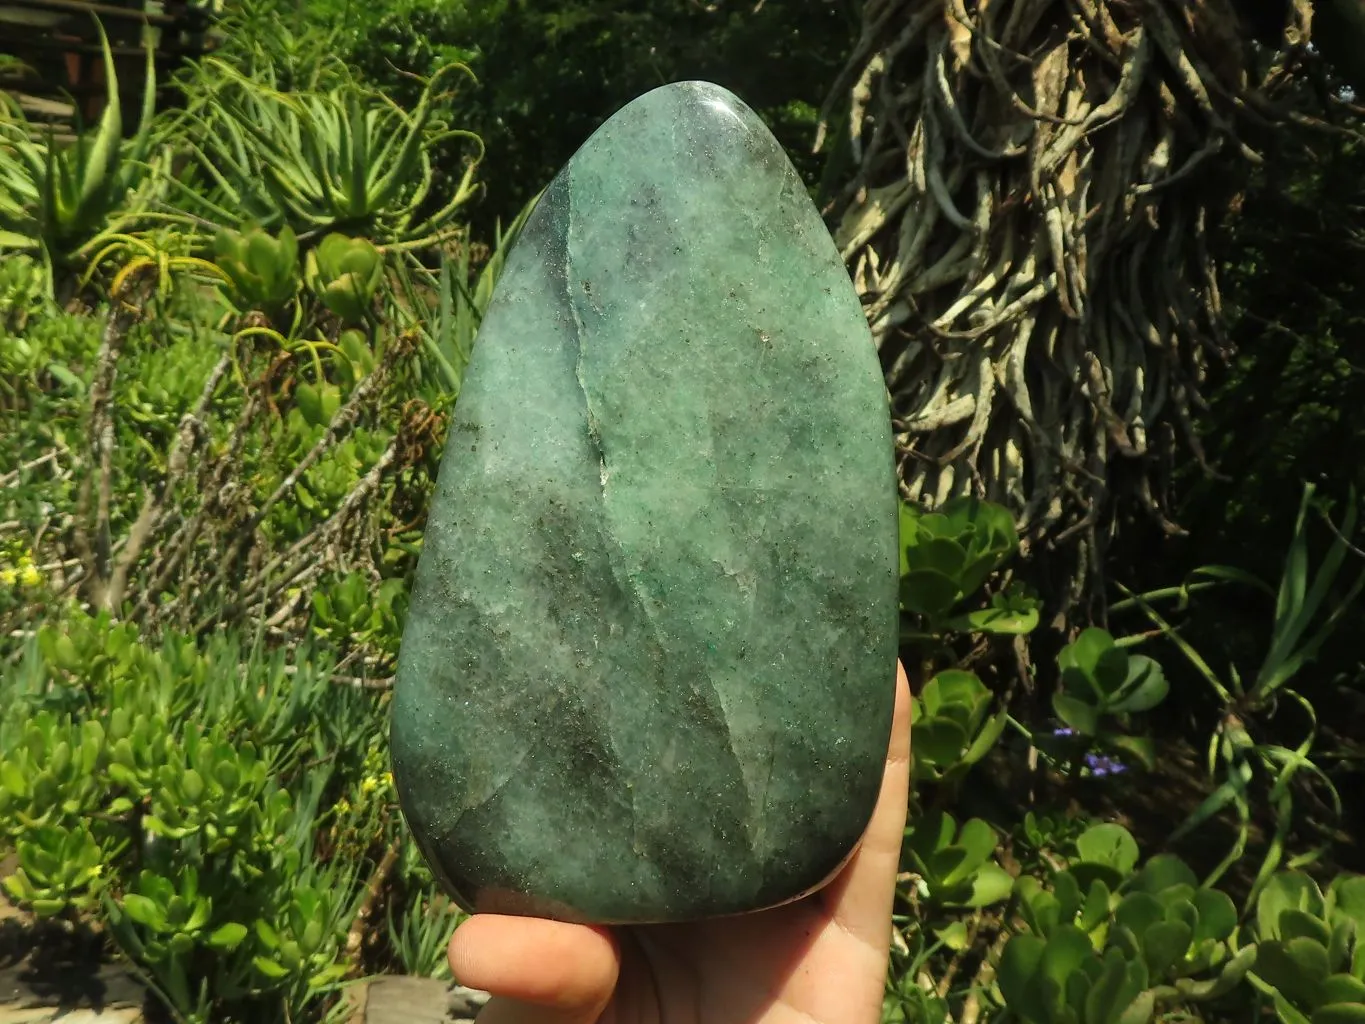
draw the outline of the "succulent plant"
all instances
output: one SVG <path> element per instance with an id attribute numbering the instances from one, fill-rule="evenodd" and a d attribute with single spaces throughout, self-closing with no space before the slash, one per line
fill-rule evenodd
<path id="1" fill-rule="evenodd" d="M 1163 1007 L 1218 998 L 1240 984 L 1255 957 L 1255 948 L 1233 949 L 1238 913 L 1225 893 L 1200 886 L 1192 871 L 1177 856 L 1159 855 L 1135 872 L 1138 850 L 1130 835 L 1118 825 L 1096 825 L 1077 841 L 1077 859 L 1053 878 L 1050 888 L 1031 876 L 1020 877 L 1015 887 L 1020 916 L 1028 931 L 1011 937 L 1001 956 L 998 988 L 1007 1005 L 1028 1024 L 1145 1024 Z"/>
<path id="2" fill-rule="evenodd" d="M 1093 947 L 1090 937 L 1074 924 L 1059 924 L 1047 938 L 1026 934 L 1012 936 L 1002 954 L 998 972 L 998 985 L 1006 1003 L 1018 1017 L 1029 1024 L 1146 1024 L 1154 1017 L 1155 995 L 1148 986 L 1148 973 L 1142 959 L 1126 956 L 1120 948 L 1111 947 L 1102 954 Z"/>
<path id="3" fill-rule="evenodd" d="M 1282 1024 L 1365 1024 L 1365 876 L 1345 874 L 1336 877 L 1325 893 L 1311 877 L 1295 870 L 1274 874 L 1258 897 L 1255 915 L 1244 938 L 1255 943 L 1255 966 L 1250 977 L 1259 989 L 1270 996 Z"/>
<path id="4" fill-rule="evenodd" d="M 372 243 L 365 239 L 330 233 L 307 257 L 307 277 L 309 285 L 325 306 L 346 325 L 356 325 L 364 322 L 369 312 L 373 297 L 382 279 L 384 266 L 382 254 Z"/>
<path id="5" fill-rule="evenodd" d="M 970 819 L 959 828 L 953 817 L 944 811 L 920 816 L 907 828 L 903 854 L 903 867 L 917 876 L 919 893 L 924 901 L 939 907 L 980 907 L 1003 901 L 1010 895 L 1014 879 L 993 860 L 998 838 L 989 825 L 979 819 Z"/>
<path id="6" fill-rule="evenodd" d="M 13 899 L 29 906 L 38 917 L 52 917 L 70 908 L 90 909 L 103 880 L 103 865 L 110 852 L 102 849 L 85 825 L 69 829 L 57 824 L 45 824 L 28 831 L 17 844 L 18 870 L 4 880 L 4 888 Z"/>
<path id="7" fill-rule="evenodd" d="M 915 778 L 936 781 L 950 781 L 959 777 L 988 752 L 999 737 L 1006 723 L 1006 713 L 1003 709 L 994 715 L 988 714 L 994 697 L 974 673 L 961 670 L 947 670 L 937 674 L 925 684 L 919 696 L 912 701 L 912 746 Z"/>
<path id="8" fill-rule="evenodd" d="M 1140 955 L 1146 964 L 1158 1001 L 1205 1000 L 1220 997 L 1242 981 L 1255 956 L 1250 949 L 1233 950 L 1233 940 L 1238 916 L 1231 898 L 1221 891 L 1201 886 L 1192 870 L 1174 855 L 1157 855 L 1122 887 L 1108 939 L 1108 945 L 1121 947 L 1129 956 Z"/>
<path id="9" fill-rule="evenodd" d="M 340 387 L 324 380 L 316 385 L 303 380 L 297 384 L 294 391 L 295 403 L 306 424 L 316 427 L 329 425 L 341 406 L 342 398 Z"/>
<path id="10" fill-rule="evenodd" d="M 76 725 L 70 717 L 45 710 L 37 713 L 25 724 L 13 747 L 0 760 L 0 834 L 18 835 L 76 818 L 94 809 L 100 797 L 101 788 L 95 774 L 105 757 L 105 733 L 100 723 L 91 720 Z"/>
<path id="11" fill-rule="evenodd" d="M 937 621 L 947 616 L 959 602 L 976 593 L 985 583 L 1018 549 L 1018 536 L 1012 520 L 1002 507 L 965 497 L 951 500 L 931 514 L 909 504 L 902 504 L 900 518 L 900 544 L 901 604 L 905 610 Z M 973 622 L 961 628 L 983 629 L 985 624 Z"/>
<path id="12" fill-rule="evenodd" d="M 1100 734 L 1100 720 L 1102 715 L 1119 715 L 1149 710 L 1165 699 L 1169 687 L 1160 666 L 1152 659 L 1142 655 L 1132 655 L 1116 644 L 1112 636 L 1104 629 L 1092 628 L 1086 630 L 1058 656 L 1058 665 L 1061 671 L 1061 684 L 1053 697 L 1053 708 L 1059 719 L 1078 733 L 1088 737 Z"/>
<path id="13" fill-rule="evenodd" d="M 292 229 L 286 225 L 276 237 L 258 227 L 252 227 L 243 232 L 222 230 L 215 236 L 214 249 L 215 262 L 227 277 L 235 299 L 244 308 L 257 309 L 271 316 L 277 315 L 283 306 L 293 298 L 299 286 L 299 255 L 297 239 Z"/>

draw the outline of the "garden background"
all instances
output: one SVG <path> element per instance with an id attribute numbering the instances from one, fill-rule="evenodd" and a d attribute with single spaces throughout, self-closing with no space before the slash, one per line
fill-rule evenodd
<path id="1" fill-rule="evenodd" d="M 9 97 L 0 104 L 0 870 L 26 944 L 57 958 L 115 958 L 138 974 L 165 1018 L 183 1022 L 347 1020 L 346 988 L 377 974 L 439 975 L 457 917 L 404 837 L 386 761 L 387 692 L 445 428 L 504 254 L 543 185 L 602 120 L 648 87 L 688 77 L 729 86 L 772 125 L 822 209 L 869 315 L 892 401 L 902 496 L 902 650 L 916 693 L 912 798 L 884 1019 L 919 1023 L 1365 1022 L 1365 682 L 1360 651 L 1365 555 L 1355 543 L 1365 413 L 1359 273 L 1365 230 L 1358 4 L 1092 0 L 803 0 L 385 0 L 227 0 L 206 15 L 206 51 L 163 65 L 90 25 L 90 66 L 112 100 L 62 124 Z M 18 51 L 0 62 L 13 95 L 61 85 L 38 81 Z"/>

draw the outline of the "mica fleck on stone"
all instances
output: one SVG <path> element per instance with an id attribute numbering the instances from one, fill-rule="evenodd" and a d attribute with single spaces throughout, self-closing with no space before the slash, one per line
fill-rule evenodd
<path id="1" fill-rule="evenodd" d="M 481 327 L 448 435 L 403 639 L 392 709 L 392 759 L 401 805 L 418 844 L 443 886 L 467 908 L 607 923 L 676 921 L 767 908 L 818 888 L 848 857 L 866 826 L 880 786 L 892 714 L 897 633 L 897 504 L 887 397 L 870 334 L 845 268 L 799 177 L 758 116 L 723 88 L 691 81 L 658 88 L 627 105 L 594 134 L 550 184 L 513 247 Z"/>

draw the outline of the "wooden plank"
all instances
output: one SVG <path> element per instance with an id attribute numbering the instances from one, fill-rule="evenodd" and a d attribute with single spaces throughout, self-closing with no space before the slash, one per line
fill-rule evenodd
<path id="1" fill-rule="evenodd" d="M 26 114 L 46 118 L 59 119 L 68 119 L 75 116 L 76 108 L 69 103 L 24 93 L 13 93 L 20 107 Z"/>
<path id="2" fill-rule="evenodd" d="M 102 47 L 96 42 L 75 41 L 39 35 L 35 37 L 26 37 L 14 45 L 18 48 L 96 55 L 102 54 Z M 153 49 L 158 63 L 164 63 L 170 58 L 194 57 L 203 54 L 207 48 L 201 44 L 188 44 L 163 42 Z M 138 58 L 145 63 L 146 49 L 140 46 L 126 46 L 110 45 L 111 54 L 116 58 Z M 0 23 L 5 20 L 0 14 Z"/>
<path id="3" fill-rule="evenodd" d="M 172 25 L 185 19 L 184 15 L 178 16 L 147 12 L 143 10 L 98 3 L 88 3 L 83 0 L 6 0 L 5 6 L 25 7 L 40 10 L 62 11 L 83 15 L 87 15 L 92 12 L 101 16 L 119 19 L 128 19 L 164 25 Z"/>
<path id="4" fill-rule="evenodd" d="M 143 1024 L 148 995 L 142 985 L 126 970 L 111 964 L 92 966 L 69 964 L 44 972 L 37 970 L 31 963 L 22 963 L 0 968 L 0 1024 L 118 1024 Z"/>
<path id="5" fill-rule="evenodd" d="M 487 994 L 448 982 L 434 979 L 406 976 L 384 976 L 361 983 L 351 993 L 353 1007 L 352 1024 L 467 1024 L 473 1020 L 488 998 Z"/>

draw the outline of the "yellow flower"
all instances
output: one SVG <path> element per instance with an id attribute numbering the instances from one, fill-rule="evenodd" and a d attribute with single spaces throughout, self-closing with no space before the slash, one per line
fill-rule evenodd
<path id="1" fill-rule="evenodd" d="M 368 795 L 374 792 L 379 786 L 379 780 L 373 776 L 366 776 L 362 781 L 360 789 L 363 795 Z"/>
<path id="2" fill-rule="evenodd" d="M 0 586 L 6 587 L 10 587 L 14 586 L 18 579 L 18 573 L 12 568 L 7 567 L 0 570 Z"/>
<path id="3" fill-rule="evenodd" d="M 18 574 L 20 583 L 26 587 L 37 587 L 42 581 L 42 576 L 39 570 L 31 564 L 23 566 Z"/>
<path id="4" fill-rule="evenodd" d="M 344 796 L 335 803 L 334 809 L 338 815 L 342 815 L 349 814 L 351 810 L 351 806 L 348 800 Z"/>

